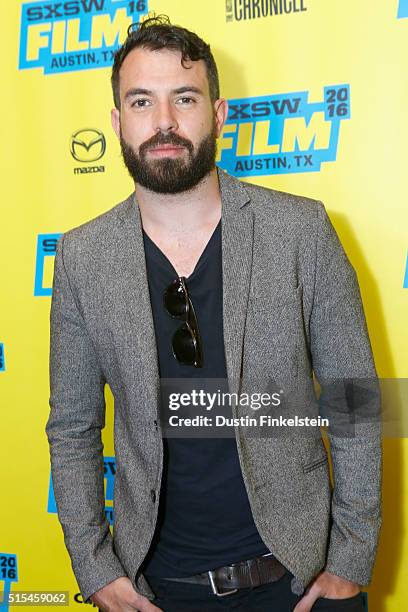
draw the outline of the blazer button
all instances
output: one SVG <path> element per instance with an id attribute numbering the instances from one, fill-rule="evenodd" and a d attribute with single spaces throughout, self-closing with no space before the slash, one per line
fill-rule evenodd
<path id="1" fill-rule="evenodd" d="M 151 489 L 151 498 L 153 502 L 154 504 L 156 500 L 156 493 L 154 489 Z"/>
<path id="2" fill-rule="evenodd" d="M 158 429 L 158 424 L 156 418 L 154 421 L 155 430 L 157 431 Z"/>

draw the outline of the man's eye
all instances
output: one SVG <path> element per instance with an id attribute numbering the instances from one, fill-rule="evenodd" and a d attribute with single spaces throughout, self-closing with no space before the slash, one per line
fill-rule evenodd
<path id="1" fill-rule="evenodd" d="M 179 102 L 184 105 L 188 105 L 196 101 L 191 97 L 187 96 L 184 96 L 180 98 L 179 97 L 178 102 Z"/>
<path id="2" fill-rule="evenodd" d="M 137 99 L 132 103 L 132 107 L 136 107 L 141 108 L 145 107 L 149 105 L 149 100 L 145 99 Z"/>

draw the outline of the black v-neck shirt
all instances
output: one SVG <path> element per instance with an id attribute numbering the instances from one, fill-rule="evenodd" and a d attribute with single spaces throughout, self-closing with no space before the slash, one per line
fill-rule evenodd
<path id="1" fill-rule="evenodd" d="M 164 578 L 188 576 L 270 552 L 261 539 L 254 523 L 241 471 L 235 438 L 178 438 L 164 437 L 163 441 L 164 451 L 164 465 L 157 526 L 148 554 L 141 568 L 144 574 Z M 163 292 L 176 277 L 177 273 L 168 258 L 143 230 L 146 263 L 161 378 L 224 379 L 224 389 L 228 391 L 223 334 L 221 219 L 186 282 L 195 311 L 203 346 L 203 368 L 180 364 L 173 355 L 171 343 L 174 332 L 182 322 L 169 316 L 163 305 Z"/>

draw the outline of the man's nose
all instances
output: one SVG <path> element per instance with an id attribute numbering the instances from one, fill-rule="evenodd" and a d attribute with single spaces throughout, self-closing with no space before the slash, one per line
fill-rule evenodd
<path id="1" fill-rule="evenodd" d="M 173 131 L 177 130 L 178 126 L 176 117 L 175 110 L 172 106 L 168 101 L 163 101 L 158 103 L 156 107 L 156 112 L 154 118 L 154 129 L 157 131 Z"/>

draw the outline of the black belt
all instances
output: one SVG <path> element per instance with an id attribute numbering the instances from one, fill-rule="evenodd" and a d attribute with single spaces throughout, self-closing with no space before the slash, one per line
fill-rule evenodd
<path id="1" fill-rule="evenodd" d="M 167 580 L 183 582 L 206 585 L 210 585 L 214 594 L 218 596 L 224 596 L 236 592 L 238 588 L 253 587 L 279 580 L 288 570 L 270 553 L 265 554 L 248 560 L 221 567 L 191 576 L 178 578 L 165 578 Z M 226 591 L 221 591 L 218 589 L 231 589 Z"/>

